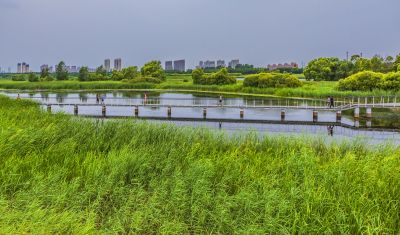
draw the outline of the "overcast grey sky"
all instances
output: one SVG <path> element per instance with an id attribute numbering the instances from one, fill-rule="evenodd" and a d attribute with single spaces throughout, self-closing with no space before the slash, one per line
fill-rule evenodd
<path id="1" fill-rule="evenodd" d="M 397 55 L 400 51 L 400 0 L 394 0 L 0 0 L 0 67 L 12 67 L 15 71 L 16 63 L 24 61 L 31 64 L 31 69 L 38 70 L 40 65 L 46 63 L 52 65 L 62 60 L 71 65 L 88 65 L 93 67 L 102 64 L 105 58 L 121 57 L 124 65 L 140 65 L 149 60 L 186 59 L 189 67 L 196 65 L 199 60 L 214 59 L 229 59 L 239 58 L 241 62 L 264 66 L 269 63 L 296 62 L 306 62 L 315 57 L 328 56 L 345 57 L 346 50 L 353 54 L 363 52 L 365 56 L 382 55 Z"/>

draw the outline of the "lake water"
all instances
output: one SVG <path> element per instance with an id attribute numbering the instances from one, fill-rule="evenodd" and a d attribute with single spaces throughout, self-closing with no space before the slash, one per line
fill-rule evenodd
<path id="1" fill-rule="evenodd" d="M 223 102 L 224 106 L 238 106 L 236 107 L 207 108 L 207 120 L 203 120 L 203 108 L 199 107 L 180 108 L 174 107 L 171 112 L 171 118 L 176 120 L 172 122 L 177 125 L 186 126 L 203 127 L 220 130 L 224 130 L 231 133 L 255 131 L 261 134 L 290 134 L 295 135 L 304 134 L 319 135 L 334 139 L 361 138 L 377 142 L 392 140 L 400 144 L 400 135 L 396 128 L 396 118 L 391 117 L 387 120 L 373 119 L 367 126 L 367 120 L 361 119 L 357 124 L 350 115 L 343 114 L 341 124 L 336 124 L 336 113 L 332 111 L 318 111 L 318 123 L 313 123 L 312 110 L 300 109 L 286 109 L 285 119 L 289 124 L 279 123 L 281 119 L 281 110 L 277 109 L 243 108 L 244 114 L 243 120 L 247 123 L 240 122 L 240 106 L 264 105 L 265 104 L 303 106 L 324 105 L 325 100 L 311 99 L 289 99 L 228 96 L 223 96 Z M 96 104 L 96 96 L 103 97 L 106 105 L 116 104 L 131 105 L 144 100 L 145 96 L 149 103 L 164 104 L 171 102 L 184 105 L 219 104 L 219 95 L 207 94 L 195 94 L 168 92 L 159 93 L 151 92 L 146 93 L 142 92 L 107 92 L 103 93 L 83 92 L 53 93 L 45 92 L 30 92 L 26 93 L 20 92 L 19 97 L 32 99 L 42 103 L 89 104 Z M 167 117 L 167 107 L 154 107 L 150 105 L 143 107 L 139 107 L 139 117 L 144 118 L 151 118 L 162 119 Z M 107 106 L 107 116 L 116 117 L 134 117 L 134 107 L 125 107 Z M 79 106 L 79 115 L 101 117 L 103 107 L 99 106 Z M 70 114 L 74 113 L 74 106 L 58 106 L 54 105 L 51 112 L 64 112 Z M 16 98 L 19 93 L 3 91 L 2 94 Z M 296 122 L 303 122 L 307 124 L 290 124 L 291 121 Z M 214 121 L 220 119 L 225 120 L 230 119 L 226 122 Z M 261 120 L 266 123 L 256 123 Z M 166 120 L 158 122 L 171 122 Z"/>

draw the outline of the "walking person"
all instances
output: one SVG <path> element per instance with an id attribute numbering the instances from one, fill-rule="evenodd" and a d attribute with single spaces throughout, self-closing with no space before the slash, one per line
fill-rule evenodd
<path id="1" fill-rule="evenodd" d="M 96 102 L 98 105 L 100 101 L 99 97 L 99 94 L 96 94 Z"/>
<path id="2" fill-rule="evenodd" d="M 333 108 L 334 106 L 334 98 L 332 97 L 330 97 L 330 108 Z"/>
<path id="3" fill-rule="evenodd" d="M 219 100 L 219 105 L 222 106 L 223 99 L 222 95 L 220 95 Z"/>
<path id="4" fill-rule="evenodd" d="M 146 105 L 147 101 L 147 93 L 144 93 L 144 105 Z"/>
<path id="5" fill-rule="evenodd" d="M 104 104 L 105 104 L 105 95 L 102 95 L 101 98 L 101 103 Z"/>
<path id="6" fill-rule="evenodd" d="M 327 99 L 327 107 L 331 108 L 330 107 L 331 101 L 331 97 L 329 96 Z"/>

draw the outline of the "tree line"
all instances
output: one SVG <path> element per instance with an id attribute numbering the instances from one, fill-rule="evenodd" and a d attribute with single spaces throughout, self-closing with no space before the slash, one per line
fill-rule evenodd
<path id="1" fill-rule="evenodd" d="M 307 80 L 322 81 L 338 81 L 345 78 L 362 71 L 369 71 L 382 73 L 386 73 L 400 71 L 400 54 L 393 58 L 392 56 L 388 56 L 384 58 L 378 55 L 371 58 L 365 58 L 359 55 L 353 55 L 350 60 L 341 60 L 338 58 L 330 57 L 332 58 L 320 58 L 310 61 L 304 70 L 304 75 Z"/>

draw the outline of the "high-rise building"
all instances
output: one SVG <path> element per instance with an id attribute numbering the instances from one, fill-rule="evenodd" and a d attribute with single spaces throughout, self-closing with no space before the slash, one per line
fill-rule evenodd
<path id="1" fill-rule="evenodd" d="M 27 64 L 25 66 L 25 73 L 29 73 L 30 71 L 30 66 L 31 65 Z"/>
<path id="2" fill-rule="evenodd" d="M 216 64 L 215 61 L 210 61 L 208 60 L 204 62 L 204 68 L 216 68 Z"/>
<path id="3" fill-rule="evenodd" d="M 217 63 L 217 67 L 226 67 L 225 61 L 223 60 L 218 60 Z"/>
<path id="4" fill-rule="evenodd" d="M 111 63 L 110 59 L 105 59 L 104 64 L 104 69 L 108 72 L 112 71 L 111 70 Z"/>
<path id="5" fill-rule="evenodd" d="M 168 71 L 173 71 L 174 70 L 173 66 L 173 62 L 171 61 L 166 61 L 165 64 L 165 70 Z"/>
<path id="6" fill-rule="evenodd" d="M 123 70 L 122 69 L 122 59 L 120 58 L 118 58 L 114 60 L 114 70 L 119 71 Z"/>
<path id="7" fill-rule="evenodd" d="M 235 69 L 240 63 L 239 59 L 234 59 L 236 60 L 231 60 L 228 65 L 229 67 Z"/>
<path id="8" fill-rule="evenodd" d="M 204 68 L 204 63 L 205 62 L 201 61 L 200 60 L 198 68 L 199 67 L 200 68 Z"/>
<path id="9" fill-rule="evenodd" d="M 177 60 L 175 61 L 174 62 L 174 68 L 173 70 L 175 71 L 184 72 L 186 71 L 185 66 L 185 60 Z"/>
<path id="10" fill-rule="evenodd" d="M 19 63 L 17 65 L 17 73 L 22 73 L 22 65 L 23 64 Z"/>

